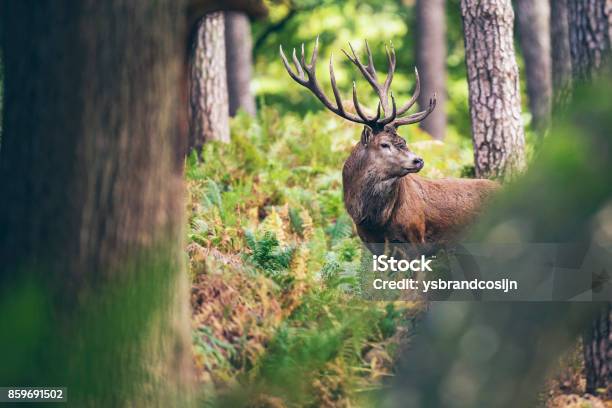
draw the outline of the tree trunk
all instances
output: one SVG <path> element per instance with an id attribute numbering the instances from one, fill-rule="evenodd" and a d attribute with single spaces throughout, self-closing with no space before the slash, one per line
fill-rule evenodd
<path id="1" fill-rule="evenodd" d="M 602 306 L 599 316 L 593 320 L 591 329 L 584 335 L 584 347 L 586 375 L 586 392 L 593 394 L 598 394 L 597 390 L 602 391 L 606 398 L 612 397 L 612 333 L 611 329 L 612 325 L 612 308 L 610 303 Z"/>
<path id="2" fill-rule="evenodd" d="M 511 177 L 524 168 L 524 135 L 521 114 L 518 69 L 515 57 L 513 41 L 513 25 L 514 15 L 510 0 L 461 0 L 461 9 L 463 21 L 469 93 L 469 99 L 475 157 L 476 176 L 498 178 Z"/>
<path id="3" fill-rule="evenodd" d="M 580 81 L 589 80 L 599 72 L 603 66 L 610 58 L 612 32 L 612 0 L 568 0 L 568 13 L 570 44 L 570 50 L 574 79 Z"/>
<path id="4" fill-rule="evenodd" d="M 223 12 L 215 12 L 206 15 L 200 20 L 195 29 L 195 35 L 192 36 L 190 58 L 190 136 L 189 145 L 190 149 L 201 150 L 204 143 L 211 140 L 230 142 L 228 94 L 227 86 L 224 23 Z"/>
<path id="5" fill-rule="evenodd" d="M 252 57 L 252 45 L 251 28 L 249 20 L 246 14 L 237 12 L 225 12 L 225 19 L 226 63 L 227 69 L 227 77 L 229 101 L 229 112 L 230 116 L 235 116 L 238 110 L 242 109 L 251 116 L 255 116 L 256 112 L 255 100 L 250 89 L 253 62 Z"/>
<path id="6" fill-rule="evenodd" d="M 532 118 L 533 128 L 542 134 L 548 127 L 550 120 L 552 94 L 550 32 L 549 28 L 550 8 L 547 1 L 537 0 L 516 0 L 518 30 L 521 49 L 524 58 L 528 100 Z"/>
<path id="7" fill-rule="evenodd" d="M 4 79 L 4 124 L 0 154 L 0 292 L 3 314 L 0 325 L 2 358 L 0 383 L 19 385 L 59 385 L 69 387 L 69 402 L 75 406 L 173 406 L 189 404 L 191 368 L 187 278 L 183 268 L 183 160 L 178 151 L 178 82 L 183 50 L 183 10 L 181 1 L 89 1 L 79 2 L 39 1 L 34 8 L 29 2 L 3 2 L 1 14 Z"/>
<path id="8" fill-rule="evenodd" d="M 437 93 L 437 107 L 425 120 L 420 123 L 421 128 L 437 139 L 444 139 L 446 128 L 446 57 L 445 0 L 416 0 L 416 60 L 421 78 L 422 87 L 418 102 L 420 107 L 426 107 L 433 93 Z"/>
<path id="9" fill-rule="evenodd" d="M 589 81 L 600 76 L 609 77 L 610 60 L 612 51 L 611 47 L 612 31 L 612 0 L 568 0 L 569 41 L 574 83 L 579 82 Z M 612 397 L 612 341 L 610 330 L 612 323 L 611 307 L 609 303 L 603 306 L 598 317 L 593 321 L 591 330 L 583 337 L 584 347 L 585 368 L 587 380 L 586 391 L 595 395 L 599 389 L 603 389 L 605 397 Z"/>
<path id="10" fill-rule="evenodd" d="M 553 108 L 564 106 L 567 102 L 571 88 L 572 78 L 572 69 L 569 40 L 569 30 L 567 8 L 567 0 L 550 0 L 551 13 L 550 17 L 551 39 L 552 78 L 553 90 Z"/>

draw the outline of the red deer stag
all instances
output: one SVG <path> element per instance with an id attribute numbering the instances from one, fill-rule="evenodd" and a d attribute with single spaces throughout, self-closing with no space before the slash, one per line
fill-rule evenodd
<path id="1" fill-rule="evenodd" d="M 417 69 L 414 94 L 406 104 L 398 108 L 390 88 L 396 65 L 396 58 L 394 48 L 386 48 L 388 63 L 388 74 L 383 84 L 379 83 L 368 44 L 365 43 L 368 60 L 367 66 L 363 64 L 349 43 L 351 54 L 342 50 L 347 57 L 359 70 L 379 97 L 379 101 L 376 115 L 368 115 L 358 102 L 356 86 L 353 81 L 353 102 L 356 115 L 345 110 L 336 82 L 331 57 L 329 67 L 331 85 L 336 103 L 332 103 L 323 92 L 316 79 L 315 68 L 318 51 L 318 38 L 310 62 L 306 64 L 303 43 L 300 61 L 294 48 L 292 56 L 297 72 L 293 71 L 281 47 L 280 54 L 286 69 L 293 80 L 307 88 L 330 110 L 344 119 L 364 125 L 360 140 L 353 149 L 343 168 L 343 186 L 345 207 L 356 225 L 359 236 L 367 244 L 391 242 L 418 244 L 436 244 L 446 242 L 478 213 L 484 201 L 498 187 L 497 183 L 481 179 L 447 179 L 431 180 L 415 175 L 424 167 L 424 161 L 409 149 L 404 139 L 398 135 L 397 130 L 400 126 L 416 123 L 423 120 L 434 110 L 436 102 L 435 95 L 430 99 L 429 106 L 423 111 L 402 117 L 415 103 L 421 90 Z"/>

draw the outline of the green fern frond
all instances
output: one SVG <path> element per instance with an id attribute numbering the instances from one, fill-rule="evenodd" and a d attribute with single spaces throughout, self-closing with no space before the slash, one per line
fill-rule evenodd
<path id="1" fill-rule="evenodd" d="M 326 230 L 330 240 L 332 246 L 342 239 L 351 236 L 352 232 L 352 221 L 348 215 L 344 214 L 337 218 L 335 223 L 329 226 Z"/>

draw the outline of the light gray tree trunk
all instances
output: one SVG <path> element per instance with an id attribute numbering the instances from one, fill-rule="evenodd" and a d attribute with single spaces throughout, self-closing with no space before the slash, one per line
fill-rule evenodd
<path id="1" fill-rule="evenodd" d="M 545 131 L 550 122 L 551 102 L 552 95 L 550 33 L 550 7 L 548 1 L 538 0 L 516 0 L 516 11 L 520 44 L 525 64 L 525 72 L 529 107 L 532 115 L 533 128 L 541 133 Z"/>
<path id="2" fill-rule="evenodd" d="M 521 112 L 518 69 L 515 56 L 513 41 L 513 28 L 514 14 L 510 0 L 461 0 L 461 10 L 463 21 L 469 93 L 469 100 L 475 158 L 475 168 L 477 177 L 507 178 L 522 170 L 525 166 L 524 149 L 524 133 Z"/>
<path id="3" fill-rule="evenodd" d="M 417 0 L 415 9 L 416 13 L 416 27 L 417 31 L 416 42 L 416 60 L 421 79 L 421 92 L 418 102 L 421 107 L 426 107 L 433 92 L 437 93 L 437 107 L 425 120 L 420 123 L 420 127 L 437 139 L 444 139 L 447 119 L 446 113 L 446 27 L 445 0 Z"/>
<path id="4" fill-rule="evenodd" d="M 190 149 L 200 150 L 205 142 L 215 140 L 226 142 L 230 141 L 228 95 L 227 87 L 224 24 L 224 16 L 222 11 L 206 14 L 199 22 L 191 45 L 190 62 L 190 78 L 189 82 L 190 92 L 190 136 L 189 145 Z"/>
<path id="5" fill-rule="evenodd" d="M 550 6 L 551 10 L 550 14 L 551 50 L 553 97 L 553 108 L 564 106 L 567 102 L 571 90 L 572 76 L 572 69 L 569 40 L 569 30 L 567 8 L 567 4 L 568 0 L 550 0 Z"/>
<path id="6" fill-rule="evenodd" d="M 225 32 L 227 77 L 229 101 L 229 112 L 230 116 L 235 116 L 238 110 L 242 109 L 250 115 L 255 116 L 256 112 L 256 106 L 254 97 L 250 89 L 253 62 L 252 55 L 252 43 L 251 26 L 248 17 L 245 13 L 235 12 L 225 12 Z"/>

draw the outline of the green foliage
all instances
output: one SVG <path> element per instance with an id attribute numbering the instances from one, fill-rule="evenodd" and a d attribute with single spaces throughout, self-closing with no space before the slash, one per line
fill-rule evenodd
<path id="1" fill-rule="evenodd" d="M 259 240 L 250 232 L 245 233 L 245 240 L 248 247 L 252 252 L 244 257 L 264 273 L 264 275 L 271 278 L 280 284 L 284 282 L 287 277 L 284 273 L 289 268 L 295 249 L 292 247 L 281 248 L 277 239 L 273 232 L 267 230 L 263 237 Z"/>
<path id="2" fill-rule="evenodd" d="M 372 329 L 380 321 L 381 313 L 373 307 L 370 312 L 363 310 L 358 310 L 351 313 L 342 313 L 338 310 L 332 310 L 327 316 L 318 319 L 315 324 L 308 327 L 281 327 L 270 344 L 266 355 L 258 364 L 255 370 L 261 389 L 274 390 L 288 400 L 304 404 L 313 404 L 317 398 L 312 385 L 303 379 L 319 375 L 322 369 L 324 374 L 329 375 L 325 370 L 328 363 L 335 360 L 341 360 L 342 364 L 358 366 L 361 359 L 361 349 L 372 335 Z M 337 305 L 331 303 L 332 308 L 336 309 Z"/>
<path id="3" fill-rule="evenodd" d="M 385 310 L 385 316 L 378 322 L 378 326 L 382 334 L 386 338 L 391 337 L 395 333 L 397 326 L 397 322 L 401 316 L 400 312 L 396 310 L 394 304 L 391 303 L 386 305 Z"/>
<path id="4" fill-rule="evenodd" d="M 332 246 L 342 239 L 348 237 L 352 234 L 352 221 L 347 214 L 342 214 L 336 221 L 336 222 L 326 228 L 326 232 L 328 235 Z"/>
<path id="5" fill-rule="evenodd" d="M 290 224 L 293 231 L 301 236 L 303 235 L 304 229 L 304 221 L 300 215 L 299 211 L 295 208 L 290 208 L 289 211 Z"/>

